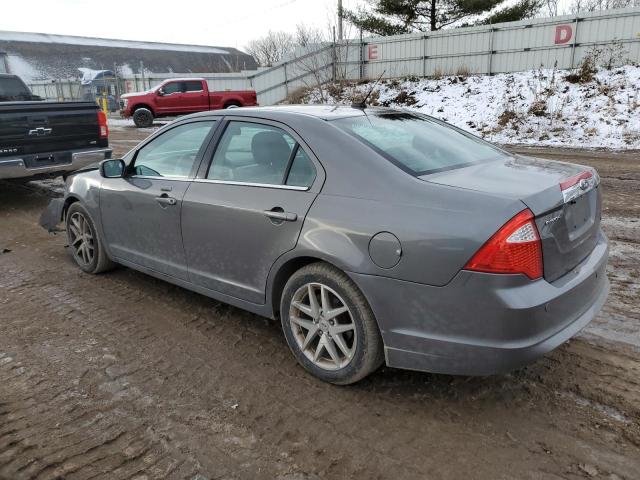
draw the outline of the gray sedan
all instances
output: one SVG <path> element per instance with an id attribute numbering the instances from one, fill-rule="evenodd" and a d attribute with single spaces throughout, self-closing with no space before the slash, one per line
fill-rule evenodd
<path id="1" fill-rule="evenodd" d="M 67 177 L 65 198 L 52 202 L 42 221 L 50 227 L 64 220 L 74 261 L 84 272 L 99 273 L 121 264 L 269 318 L 279 318 L 289 347 L 303 368 L 325 381 L 340 384 L 355 383 L 385 363 L 392 367 L 451 374 L 489 375 L 525 365 L 569 339 L 593 319 L 605 302 L 609 286 L 605 271 L 609 247 L 600 227 L 601 193 L 598 174 L 588 167 L 511 155 L 469 134 L 425 115 L 392 109 L 312 106 L 239 109 L 191 115 L 165 126 L 121 159 L 104 161 L 99 167 Z"/>

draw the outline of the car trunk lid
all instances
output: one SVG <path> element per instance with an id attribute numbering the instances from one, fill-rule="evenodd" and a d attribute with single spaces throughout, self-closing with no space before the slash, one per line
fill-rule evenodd
<path id="1" fill-rule="evenodd" d="M 551 282 L 566 274 L 588 256 L 597 243 L 601 212 L 601 195 L 597 173 L 588 167 L 573 164 L 516 156 L 506 160 L 487 162 L 442 172 L 421 176 L 422 180 L 454 187 L 480 191 L 498 196 L 521 200 L 533 213 L 541 237 L 545 280 Z"/>

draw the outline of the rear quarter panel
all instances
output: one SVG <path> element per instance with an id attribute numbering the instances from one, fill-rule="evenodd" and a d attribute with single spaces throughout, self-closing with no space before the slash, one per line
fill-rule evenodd
<path id="1" fill-rule="evenodd" d="M 298 253 L 312 255 L 315 251 L 325 260 L 348 272 L 376 275 L 437 286 L 446 285 L 463 267 L 470 258 L 493 233 L 510 218 L 524 208 L 523 203 L 474 193 L 424 184 L 420 186 L 423 191 L 420 199 L 415 203 L 373 200 L 322 194 L 318 196 L 306 218 L 297 248 Z M 400 242 L 401 254 L 399 262 L 391 268 L 382 268 L 372 261 L 369 248 L 372 237 L 381 232 L 389 232 L 396 236 Z"/>

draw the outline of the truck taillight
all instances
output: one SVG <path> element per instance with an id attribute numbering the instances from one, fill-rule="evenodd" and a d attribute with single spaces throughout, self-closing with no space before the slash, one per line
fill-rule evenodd
<path id="1" fill-rule="evenodd" d="M 539 234 L 532 213 L 529 209 L 525 209 L 516 215 L 497 231 L 478 251 L 464 267 L 467 270 L 490 273 L 516 274 L 521 273 L 533 280 L 542 277 L 543 273 L 542 247 Z"/>
<path id="2" fill-rule="evenodd" d="M 105 113 L 103 111 L 99 110 L 97 115 L 98 115 L 99 138 L 108 138 L 109 134 L 109 130 L 107 121 L 107 117 Z"/>

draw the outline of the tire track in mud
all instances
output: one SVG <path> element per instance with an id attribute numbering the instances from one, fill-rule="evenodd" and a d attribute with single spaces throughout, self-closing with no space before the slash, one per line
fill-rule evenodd
<path id="1" fill-rule="evenodd" d="M 241 403 L 242 423 L 265 428 L 253 428 L 237 436 L 228 425 L 217 425 L 223 435 L 212 442 L 224 444 L 229 438 L 242 448 L 264 442 L 279 448 L 268 457 L 284 453 L 295 458 L 296 451 L 310 445 L 312 456 L 305 463 L 306 467 L 323 474 L 338 475 L 360 473 L 372 475 L 391 466 L 408 478 L 420 476 L 424 452 L 438 447 L 436 439 L 425 440 L 423 422 L 416 422 L 411 408 L 424 402 L 437 405 L 450 400 L 451 382 L 457 390 L 463 384 L 452 377 L 435 377 L 434 384 L 426 389 L 419 384 L 434 379 L 426 375 L 387 371 L 353 391 L 344 390 L 339 414 L 326 405 L 329 395 L 337 388 L 317 384 L 295 366 L 274 324 L 262 321 L 230 307 L 222 307 L 214 302 L 130 271 L 119 271 L 98 278 L 76 273 L 68 263 L 56 282 L 42 282 L 37 274 L 9 268 L 12 284 L 10 296 L 21 298 L 14 306 L 21 309 L 25 318 L 32 319 L 45 311 L 70 323 L 72 328 L 82 332 L 85 352 L 92 358 L 101 345 L 117 346 L 117 350 L 106 355 L 124 357 L 133 351 L 139 354 L 122 362 L 84 372 L 78 383 L 79 388 L 93 396 L 108 393 L 121 403 L 133 403 L 143 408 L 158 386 L 164 387 L 162 395 L 170 398 L 191 396 L 196 405 L 202 397 L 209 401 L 208 409 L 202 407 L 180 414 L 195 415 L 195 425 L 210 424 L 216 410 L 230 411 L 230 406 Z M 473 394 L 486 401 L 494 396 L 493 388 L 511 390 L 512 395 L 519 396 L 519 390 L 531 388 L 529 374 L 522 374 L 521 379 L 490 381 L 488 386 L 472 379 L 470 390 L 462 388 L 461 395 Z M 422 421 L 437 422 L 437 430 L 454 436 L 456 419 L 461 417 L 460 406 L 446 408 L 447 422 L 421 411 Z M 373 417 L 379 424 L 349 426 L 350 420 L 362 414 L 361 408 L 372 402 L 377 410 Z M 332 452 L 336 444 L 350 443 L 367 455 L 340 455 Z M 400 406 L 393 391 L 399 385 L 401 391 L 413 390 L 415 400 Z M 466 433 L 481 445 L 485 436 L 477 427 Z M 389 411 L 404 413 L 394 422 L 381 421 Z M 300 422 L 308 410 L 315 412 L 306 418 L 313 428 L 301 429 Z M 182 419 L 177 417 L 175 425 L 168 425 L 164 418 L 164 429 L 180 430 Z M 154 318 L 149 318 L 147 302 L 156 301 Z M 239 356 L 233 354 L 242 343 L 251 348 Z M 74 292 L 88 282 L 95 283 L 85 292 Z M 369 446 L 371 438 L 382 441 L 383 447 Z M 171 350 L 173 361 L 156 353 Z M 17 328 L 28 328 L 29 320 L 15 323 Z M 114 307 L 115 300 L 128 307 L 126 311 Z M 177 386 L 163 379 L 180 378 Z M 222 312 L 222 319 L 211 315 L 212 310 Z M 266 384 L 253 389 L 250 384 L 261 381 Z M 265 411 L 263 401 L 268 398 L 271 404 Z M 213 325 L 205 319 L 208 314 L 214 317 Z M 258 353 L 253 357 L 248 355 L 254 347 Z M 542 399 L 550 393 L 537 393 Z M 334 435 L 318 435 L 324 433 L 335 431 Z M 181 341 L 172 345 L 171 338 Z M 225 368 L 211 370 L 213 365 Z M 193 432 L 183 431 L 187 438 Z M 396 423 L 397 433 L 390 423 Z"/>
<path id="2" fill-rule="evenodd" d="M 0 238 L 16 242 L 12 254 L 0 257 L 0 327 L 0 397 L 0 478 L 53 478 L 62 471 L 66 478 L 123 478 L 146 475 L 150 478 L 259 478 L 297 479 L 314 478 L 461 478 L 524 478 L 584 476 L 580 465 L 594 465 L 603 478 L 611 473 L 631 480 L 640 469 L 638 353 L 617 343 L 603 343 L 600 339 L 578 338 L 532 366 L 508 376 L 474 379 L 421 374 L 384 369 L 355 387 L 337 388 L 315 381 L 296 366 L 276 324 L 127 269 L 92 278 L 77 271 L 62 249 L 64 239 L 46 237 L 34 224 L 41 201 L 30 199 L 25 208 L 17 208 L 5 218 L 19 219 L 9 232 L 0 230 Z M 37 253 L 21 247 L 33 243 Z"/>

